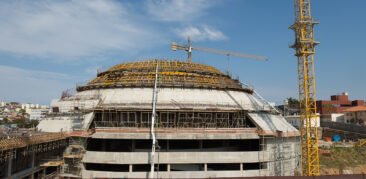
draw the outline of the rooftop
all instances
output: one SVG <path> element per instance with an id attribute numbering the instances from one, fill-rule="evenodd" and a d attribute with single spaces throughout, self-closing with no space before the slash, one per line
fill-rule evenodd
<path id="1" fill-rule="evenodd" d="M 343 111 L 348 112 L 353 112 L 362 111 L 366 111 L 366 106 L 355 106 L 357 107 L 352 107 L 345 110 Z"/>

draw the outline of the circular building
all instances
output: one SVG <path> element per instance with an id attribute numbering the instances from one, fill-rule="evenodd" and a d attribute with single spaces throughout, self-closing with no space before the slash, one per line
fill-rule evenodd
<path id="1" fill-rule="evenodd" d="M 99 73 L 96 78 L 84 85 L 77 86 L 77 93 L 72 96 L 66 96 L 52 102 L 52 111 L 47 120 L 41 121 L 38 128 L 44 131 L 52 132 L 65 131 L 69 132 L 71 144 L 65 152 L 65 164 L 62 176 L 76 176 L 84 178 L 147 178 L 151 173 L 151 163 L 155 163 L 153 178 L 202 178 L 260 176 L 277 176 L 294 175 L 297 171 L 301 162 L 299 143 L 300 132 L 292 126 L 252 89 L 244 86 L 241 82 L 222 73 L 213 67 L 206 65 L 176 61 L 164 61 L 156 60 L 125 63 L 116 65 L 106 71 Z M 154 134 L 151 133 L 153 106 L 156 107 L 154 126 Z M 157 138 L 156 151 L 152 156 L 152 141 L 153 135 Z"/>

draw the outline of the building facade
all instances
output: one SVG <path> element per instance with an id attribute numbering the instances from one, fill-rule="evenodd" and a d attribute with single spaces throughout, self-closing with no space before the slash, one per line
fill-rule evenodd
<path id="1" fill-rule="evenodd" d="M 353 124 L 357 124 L 362 126 L 366 126 L 366 106 L 359 106 L 355 107 L 349 108 L 344 111 L 344 116 L 346 124 L 347 123 Z"/>
<path id="2" fill-rule="evenodd" d="M 364 100 L 356 100 L 350 101 L 348 98 L 348 93 L 344 93 L 341 95 L 332 95 L 330 101 L 324 100 L 320 100 L 316 102 L 317 106 L 317 112 L 321 115 L 323 115 L 335 113 L 342 114 L 344 111 L 345 110 L 351 107 L 358 106 L 363 106 L 364 104 Z"/>
<path id="3" fill-rule="evenodd" d="M 155 178 L 211 178 L 257 176 L 288 176 L 298 174 L 301 167 L 300 133 L 266 102 L 256 97 L 253 90 L 244 86 L 238 81 L 210 66 L 200 64 L 175 61 L 144 61 L 118 64 L 106 71 L 98 74 L 96 78 L 85 85 L 78 86 L 76 95 L 52 101 L 51 107 L 52 111 L 37 127 L 41 130 L 47 132 L 57 132 L 61 130 L 71 133 L 70 146 L 65 150 L 62 176 L 67 177 L 96 178 L 147 178 L 150 174 Z M 154 135 L 156 139 L 156 150 L 154 156 L 152 150 Z M 154 173 L 150 173 L 152 165 Z M 153 115 L 156 122 L 152 123 Z"/>
<path id="4" fill-rule="evenodd" d="M 38 109 L 36 108 L 31 110 L 29 116 L 31 117 L 28 119 L 33 120 L 40 120 L 44 119 L 46 115 L 49 111 L 49 109 L 45 108 L 46 109 L 38 108 Z"/>

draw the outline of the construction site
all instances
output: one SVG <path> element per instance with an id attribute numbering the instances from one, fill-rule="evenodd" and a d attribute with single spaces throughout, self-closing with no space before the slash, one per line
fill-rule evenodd
<path id="1" fill-rule="evenodd" d="M 227 56 L 229 62 L 231 56 L 267 61 L 265 57 L 192 46 L 189 36 L 187 45 L 172 43 L 170 49 L 187 51 L 187 60 L 164 60 L 160 59 L 138 60 L 117 64 L 104 71 L 99 71 L 93 80 L 76 85 L 76 94 L 63 94 L 61 98 L 51 101 L 51 110 L 39 124 L 36 131 L 28 131 L 25 136 L 6 136 L 0 140 L 0 178 L 151 178 L 259 178 L 263 177 L 277 179 L 289 176 L 296 178 L 364 178 L 364 175 L 340 176 L 346 168 L 343 161 L 334 158 L 331 154 L 335 155 L 346 152 L 352 153 L 352 159 L 363 158 L 357 153 L 363 153 L 361 147 L 366 144 L 365 140 L 360 140 L 355 144 L 355 149 L 340 150 L 335 147 L 338 143 L 318 142 L 324 137 L 329 137 L 340 134 L 335 128 L 318 129 L 314 67 L 315 46 L 319 44 L 314 38 L 313 30 L 315 23 L 310 12 L 310 0 L 295 0 L 295 23 L 289 28 L 295 31 L 295 40 L 293 46 L 297 58 L 299 97 L 299 113 L 298 117 L 301 122 L 299 129 L 290 124 L 272 104 L 264 99 L 253 87 L 232 77 L 228 66 L 227 72 L 223 72 L 212 66 L 198 63 L 192 60 L 192 51 L 208 52 Z M 360 127 L 360 133 L 340 130 L 344 135 L 351 136 L 355 139 L 361 139 L 365 137 Z M 321 174 L 327 174 L 335 176 L 318 176 Z"/>
<path id="2" fill-rule="evenodd" d="M 210 66 L 189 62 L 153 60 L 125 63 L 116 65 L 108 70 L 98 74 L 96 78 L 84 86 L 78 86 L 76 95 L 55 101 L 52 105 L 54 117 L 41 121 L 38 128 L 44 132 L 66 131 L 80 131 L 85 136 L 75 136 L 70 138 L 70 144 L 65 151 L 63 169 L 60 175 L 66 177 L 103 178 L 107 177 L 114 178 L 147 178 L 151 173 L 153 178 L 194 178 L 260 176 L 277 176 L 298 174 L 301 156 L 299 152 L 299 131 L 293 127 L 272 107 L 255 95 L 254 91 Z"/>

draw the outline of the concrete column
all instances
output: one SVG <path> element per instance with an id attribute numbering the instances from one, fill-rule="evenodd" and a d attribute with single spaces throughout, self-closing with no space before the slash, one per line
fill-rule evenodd
<path id="1" fill-rule="evenodd" d="M 43 170 L 42 178 L 46 178 L 46 167 L 44 167 Z"/>
<path id="2" fill-rule="evenodd" d="M 31 164 L 31 168 L 33 169 L 35 165 L 35 152 L 33 149 L 32 153 L 32 157 L 31 161 L 32 159 Z M 31 178 L 32 179 L 34 179 L 34 173 L 32 173 Z"/>
<path id="3" fill-rule="evenodd" d="M 243 171 L 243 163 L 240 163 L 240 171 Z"/>
<path id="4" fill-rule="evenodd" d="M 167 164 L 167 172 L 170 173 L 170 164 Z"/>
<path id="5" fill-rule="evenodd" d="M 206 174 L 207 171 L 207 163 L 204 164 L 204 170 Z"/>
<path id="6" fill-rule="evenodd" d="M 12 164 L 12 159 L 13 161 L 12 157 L 10 157 L 7 162 L 8 163 L 6 172 L 5 177 L 10 179 L 11 178 Z"/>
<path id="7" fill-rule="evenodd" d="M 133 165 L 131 164 L 129 164 L 129 173 L 132 173 L 133 171 Z"/>

